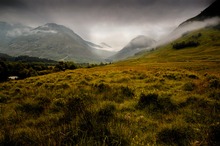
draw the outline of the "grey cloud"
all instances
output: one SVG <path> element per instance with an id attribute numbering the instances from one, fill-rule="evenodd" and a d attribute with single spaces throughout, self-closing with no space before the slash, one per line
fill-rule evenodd
<path id="1" fill-rule="evenodd" d="M 215 0 L 10 0 L 0 0 L 0 21 L 9 21 L 18 22 L 35 27 L 50 22 L 61 24 L 69 27 L 85 39 L 96 42 L 104 42 L 108 43 L 114 47 L 119 48 L 126 44 L 137 35 L 142 35 L 152 36 L 156 39 L 158 39 L 163 35 L 168 33 L 182 22 L 191 17 L 195 16 Z"/>
<path id="2" fill-rule="evenodd" d="M 20 0 L 1 0 L 0 3 L 0 8 L 9 7 L 19 8 L 23 8 L 27 6 L 26 5 L 24 1 Z"/>

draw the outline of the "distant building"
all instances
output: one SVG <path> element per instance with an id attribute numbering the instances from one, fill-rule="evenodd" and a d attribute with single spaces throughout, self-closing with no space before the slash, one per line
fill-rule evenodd
<path id="1" fill-rule="evenodd" d="M 18 76 L 9 76 L 8 79 L 10 80 L 14 80 L 18 79 Z"/>

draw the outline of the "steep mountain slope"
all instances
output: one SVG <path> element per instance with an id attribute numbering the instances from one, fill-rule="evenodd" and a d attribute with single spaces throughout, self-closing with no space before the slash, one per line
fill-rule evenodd
<path id="1" fill-rule="evenodd" d="M 217 0 L 214 2 L 207 8 L 198 15 L 194 17 L 189 19 L 181 24 L 179 25 L 182 26 L 194 21 L 203 21 L 203 20 L 215 17 L 220 17 L 220 0 Z"/>
<path id="2" fill-rule="evenodd" d="M 31 28 L 27 26 L 20 24 L 11 24 L 4 22 L 0 22 L 0 46 L 7 46 L 7 43 L 14 38 L 30 30 Z"/>
<path id="3" fill-rule="evenodd" d="M 220 29 L 219 29 L 215 27 L 209 27 L 211 28 L 206 28 L 194 31 L 193 32 L 189 32 L 180 38 L 170 43 L 160 47 L 153 51 L 146 52 L 138 55 L 133 58 L 133 59 L 128 61 L 129 63 L 134 62 L 132 63 L 139 62 L 137 63 L 144 62 L 180 62 L 201 61 L 215 61 L 219 62 L 220 60 Z"/>
<path id="4" fill-rule="evenodd" d="M 5 48 L 6 49 L 1 49 L 1 52 L 4 53 L 14 56 L 25 55 L 51 59 L 56 60 L 69 60 L 77 62 L 99 62 L 103 61 L 103 59 L 94 53 L 94 49 L 89 46 L 88 45 L 85 40 L 84 40 L 70 29 L 64 26 L 55 24 L 56 23 L 50 23 L 43 25 L 19 35 L 10 40 Z"/>
<path id="5" fill-rule="evenodd" d="M 116 54 L 114 56 L 110 57 L 109 58 L 109 59 L 114 61 L 126 59 L 128 57 L 132 56 L 138 52 L 139 52 L 147 48 L 148 47 L 149 47 L 155 43 L 156 42 L 152 39 L 142 35 L 138 36 L 130 41 L 125 47 Z"/>
<path id="6" fill-rule="evenodd" d="M 163 38 L 157 42 L 157 43 L 154 47 L 160 46 L 166 44 L 167 44 L 181 37 L 189 32 L 200 29 L 208 27 L 211 27 L 220 28 L 220 15 L 219 8 L 220 10 L 219 0 L 217 0 L 198 15 L 185 21 L 178 26 L 175 30 L 168 35 Z"/>

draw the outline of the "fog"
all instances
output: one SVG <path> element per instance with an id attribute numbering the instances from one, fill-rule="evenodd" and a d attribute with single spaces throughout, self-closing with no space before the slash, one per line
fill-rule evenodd
<path id="1" fill-rule="evenodd" d="M 104 42 L 112 46 L 112 50 L 120 50 L 129 42 L 138 35 L 144 35 L 154 39 L 155 40 L 159 40 L 171 32 L 181 23 L 189 18 L 193 17 L 198 14 L 213 2 L 213 0 L 37 0 L 1 0 L 0 5 L 0 21 L 3 21 L 15 23 L 21 23 L 33 27 L 37 27 L 49 23 L 55 23 L 67 26 L 84 39 L 97 44 Z"/>
<path id="2" fill-rule="evenodd" d="M 173 31 L 168 35 L 164 37 L 163 37 L 153 46 L 151 47 L 157 47 L 161 45 L 163 45 L 172 41 L 176 39 L 181 37 L 182 35 L 186 33 L 194 30 L 198 30 L 202 28 L 213 26 L 214 26 L 220 23 L 220 19 L 219 17 L 215 17 L 213 18 L 207 19 L 203 21 L 199 21 L 187 22 L 187 23 L 180 26 Z"/>

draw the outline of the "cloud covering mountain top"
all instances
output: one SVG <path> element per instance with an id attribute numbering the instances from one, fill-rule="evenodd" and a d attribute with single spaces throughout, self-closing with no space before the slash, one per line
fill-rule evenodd
<path id="1" fill-rule="evenodd" d="M 85 39 L 96 43 L 105 42 L 111 45 L 113 49 L 118 50 L 122 48 L 125 45 L 133 38 L 138 35 L 145 35 L 153 38 L 158 39 L 170 32 L 183 21 L 196 15 L 213 2 L 213 0 L 36 0 L 0 0 L 0 21 L 15 22 L 19 22 L 34 27 L 51 22 L 62 24 L 69 27 Z"/>

